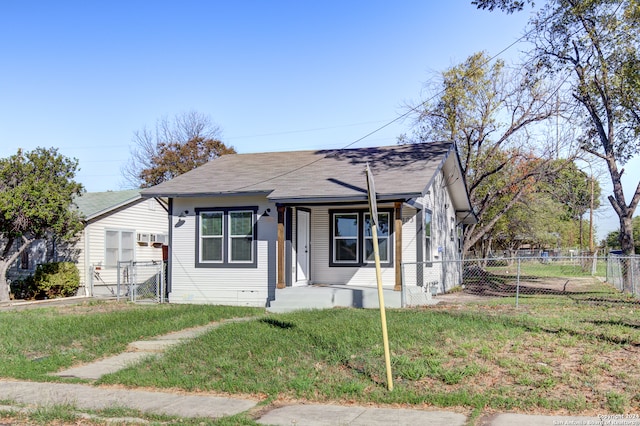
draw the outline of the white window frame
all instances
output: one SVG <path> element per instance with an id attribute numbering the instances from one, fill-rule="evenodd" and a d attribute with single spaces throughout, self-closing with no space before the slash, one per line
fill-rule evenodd
<path id="1" fill-rule="evenodd" d="M 135 241 L 136 231 L 128 229 L 115 229 L 107 228 L 105 231 L 104 254 L 105 267 L 117 267 L 118 262 L 131 261 L 135 261 Z M 109 242 L 108 233 L 117 233 L 117 247 L 108 247 L 108 240 Z M 123 234 L 130 234 L 131 247 L 123 248 Z M 117 254 L 116 256 L 115 263 L 112 263 L 110 258 L 109 251 L 115 249 Z M 125 250 L 131 251 L 131 259 L 124 259 L 123 255 Z"/>
<path id="2" fill-rule="evenodd" d="M 224 236 L 224 224 L 225 216 L 224 211 L 214 210 L 208 210 L 204 211 L 199 211 L 199 242 L 198 240 L 199 247 L 199 252 L 198 254 L 200 263 L 204 263 L 219 264 L 224 263 L 224 249 L 225 245 Z M 220 215 L 222 223 L 221 224 L 221 231 L 220 235 L 203 235 L 203 216 L 208 214 Z M 221 259 L 219 260 L 203 259 L 203 241 L 207 239 L 214 239 L 219 240 L 221 245 L 220 250 Z"/>
<path id="3" fill-rule="evenodd" d="M 380 216 L 386 216 L 387 231 L 387 235 L 385 236 L 378 234 L 378 244 L 380 245 L 381 240 L 387 240 L 387 244 L 386 257 L 380 257 L 380 263 L 390 263 L 391 237 L 391 216 L 390 212 L 378 212 L 378 221 L 380 221 Z M 365 211 L 363 221 L 364 250 L 363 257 L 363 261 L 366 263 L 375 263 L 375 259 L 368 260 L 367 245 L 367 241 L 373 241 L 373 236 L 368 236 L 366 230 L 367 232 L 367 219 L 371 220 L 370 219 L 370 213 L 366 212 Z M 378 226 L 378 230 L 381 228 Z"/>
<path id="4" fill-rule="evenodd" d="M 423 226 L 425 254 L 425 261 L 430 262 L 433 260 L 433 236 L 432 231 L 433 217 L 433 213 L 430 209 L 425 209 L 423 214 L 424 214 Z M 429 219 L 427 222 L 427 218 Z"/>
<path id="5" fill-rule="evenodd" d="M 335 210 L 329 210 L 330 231 L 329 232 L 329 267 L 373 267 L 375 260 L 366 260 L 366 243 L 373 238 L 366 236 L 366 220 L 369 216 L 369 211 L 362 209 L 337 209 Z M 393 209 L 389 208 L 381 208 L 377 211 L 379 215 L 387 215 L 388 221 L 387 220 L 388 229 L 387 236 L 378 235 L 379 241 L 387 238 L 387 256 L 380 260 L 383 267 L 393 267 L 393 258 L 395 248 L 393 242 L 394 228 Z M 356 235 L 342 236 L 336 236 L 336 215 L 341 216 L 348 216 L 356 218 Z M 337 260 L 337 241 L 356 239 L 356 258 L 353 260 Z"/>
<path id="6" fill-rule="evenodd" d="M 255 237 L 254 233 L 255 221 L 255 215 L 253 211 L 249 210 L 230 210 L 225 216 L 227 220 L 228 224 L 226 231 L 228 241 L 227 246 L 228 246 L 227 263 L 233 264 L 242 263 L 249 264 L 254 262 L 254 243 Z M 231 233 L 232 225 L 231 227 L 232 216 L 241 213 L 249 213 L 251 216 L 251 233 L 242 235 L 241 234 L 235 235 Z M 251 253 L 250 251 L 251 256 L 249 260 L 234 260 L 232 246 L 233 239 L 241 239 L 251 237 L 250 245 Z"/>
<path id="7" fill-rule="evenodd" d="M 360 214 L 357 212 L 344 211 L 346 212 L 332 212 L 331 217 L 333 225 L 332 237 L 333 253 L 333 257 L 332 261 L 334 264 L 355 265 L 360 264 L 360 236 L 357 234 L 360 227 Z M 337 236 L 336 233 L 337 229 L 335 220 L 337 216 L 352 216 L 356 218 L 356 234 L 353 236 Z M 354 260 L 337 260 L 336 256 L 337 252 L 337 241 L 342 240 L 351 240 L 356 239 L 356 254 Z"/>
<path id="8" fill-rule="evenodd" d="M 207 207 L 195 209 L 198 223 L 196 227 L 196 252 L 195 267 L 198 268 L 232 268 L 236 267 L 241 268 L 253 268 L 257 267 L 257 215 L 258 207 L 249 206 L 245 207 Z M 251 216 L 251 233 L 247 235 L 231 235 L 231 216 L 238 213 L 249 213 Z M 202 235 L 203 215 L 212 213 L 220 214 L 222 218 L 222 234 L 214 236 L 206 236 Z M 222 260 L 202 260 L 203 246 L 203 239 L 207 238 L 220 238 L 222 242 Z M 233 260 L 232 247 L 232 240 L 239 238 L 246 238 L 250 236 L 251 242 L 250 246 L 251 252 L 251 260 Z"/>

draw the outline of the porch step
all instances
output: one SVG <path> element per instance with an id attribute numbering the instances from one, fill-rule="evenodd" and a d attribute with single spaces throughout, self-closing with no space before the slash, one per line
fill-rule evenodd
<path id="1" fill-rule="evenodd" d="M 371 287 L 316 285 L 311 286 L 291 287 L 276 290 L 276 298 L 267 309 L 268 312 L 281 313 L 309 309 L 328 309 L 336 307 L 379 308 L 378 293 L 377 288 Z M 384 305 L 388 308 L 401 308 L 401 292 L 390 289 L 383 289 Z"/>

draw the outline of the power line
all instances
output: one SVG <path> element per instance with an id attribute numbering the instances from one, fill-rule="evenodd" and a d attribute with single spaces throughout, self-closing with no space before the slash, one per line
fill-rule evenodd
<path id="1" fill-rule="evenodd" d="M 397 122 L 404 119 L 415 112 L 419 112 L 418 108 L 426 103 L 443 94 L 445 89 L 443 89 L 434 94 L 428 99 L 415 106 L 409 108 L 409 110 L 401 115 L 357 139 L 337 150 L 339 151 L 347 149 L 376 133 Z M 320 157 L 310 162 L 272 177 L 234 189 L 236 190 L 240 190 L 274 180 L 275 179 L 288 175 L 310 166 L 324 159 L 326 157 Z M 499 56 L 527 37 L 533 30 L 531 30 L 524 34 L 506 47 L 486 60 L 481 66 L 487 65 Z"/>

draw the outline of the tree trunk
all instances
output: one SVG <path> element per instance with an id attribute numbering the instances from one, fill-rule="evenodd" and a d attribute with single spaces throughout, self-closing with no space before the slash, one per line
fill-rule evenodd
<path id="1" fill-rule="evenodd" d="M 580 255 L 582 255 L 583 249 L 583 223 L 582 214 L 579 219 L 579 243 Z"/>
<path id="2" fill-rule="evenodd" d="M 18 258 L 24 250 L 28 248 L 33 241 L 33 239 L 29 239 L 23 236 L 22 239 L 22 243 L 12 255 L 8 256 L 9 253 L 14 240 L 10 239 L 4 250 L 4 255 L 0 257 L 0 302 L 5 302 L 10 300 L 10 290 L 6 275 L 9 268 Z"/>
<path id="3" fill-rule="evenodd" d="M 10 296 L 9 287 L 6 277 L 7 272 L 9 264 L 5 261 L 0 260 L 0 302 L 5 302 L 10 300 Z"/>
<path id="4" fill-rule="evenodd" d="M 623 254 L 627 256 L 631 256 L 635 254 L 634 249 L 633 231 L 632 220 L 630 217 L 626 216 L 620 218 L 620 227 L 619 240 Z M 633 293 L 634 288 L 633 279 L 634 275 L 630 269 L 635 267 L 635 263 L 634 259 L 626 258 L 626 267 L 622 269 L 623 275 L 623 291 L 626 293 Z"/>

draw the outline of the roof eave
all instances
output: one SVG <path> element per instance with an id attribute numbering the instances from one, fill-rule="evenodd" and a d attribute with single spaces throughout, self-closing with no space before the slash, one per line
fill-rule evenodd
<path id="1" fill-rule="evenodd" d="M 172 198 L 186 198 L 209 197 L 226 197 L 249 196 L 267 196 L 273 191 L 269 190 L 264 191 L 248 191 L 218 192 L 172 192 L 168 191 L 154 192 L 150 191 L 141 193 L 143 198 L 155 198 L 159 197 Z"/>
<path id="2" fill-rule="evenodd" d="M 460 224 L 471 225 L 476 224 L 479 222 L 478 218 L 476 214 L 473 210 L 459 210 L 457 211 L 456 212 L 456 218 L 458 223 Z"/>
<path id="3" fill-rule="evenodd" d="M 368 196 L 364 194 L 361 196 L 321 196 L 277 197 L 268 197 L 270 201 L 272 201 L 278 204 L 289 205 L 318 204 L 345 203 L 353 202 L 354 203 L 362 203 L 368 201 Z M 415 193 L 382 194 L 377 194 L 376 201 L 379 202 L 405 201 L 419 197 L 421 193 Z"/>

